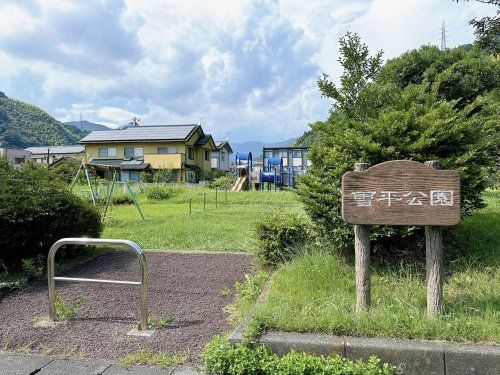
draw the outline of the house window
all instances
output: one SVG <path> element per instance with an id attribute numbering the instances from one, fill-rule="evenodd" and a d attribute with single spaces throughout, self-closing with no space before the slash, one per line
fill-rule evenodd
<path id="1" fill-rule="evenodd" d="M 99 148 L 99 157 L 116 157 L 116 148 L 112 147 L 110 148 Z"/>
<path id="2" fill-rule="evenodd" d="M 302 151 L 300 150 L 293 150 L 293 157 L 296 158 L 301 158 L 302 156 Z"/>
<path id="3" fill-rule="evenodd" d="M 225 154 L 222 150 L 221 152 L 221 158 L 220 156 L 221 160 L 221 161 L 225 161 Z"/>
<path id="4" fill-rule="evenodd" d="M 25 162 L 25 158 L 23 157 L 15 157 L 15 164 L 20 164 Z"/>
<path id="5" fill-rule="evenodd" d="M 158 147 L 158 154 L 174 154 L 178 153 L 178 148 L 176 147 Z"/>
<path id="6" fill-rule="evenodd" d="M 125 147 L 124 150 L 124 157 L 127 158 L 142 157 L 143 155 L 143 148 L 137 148 L 129 147 Z"/>
<path id="7" fill-rule="evenodd" d="M 192 148 L 188 148 L 188 157 L 190 160 L 194 160 L 195 156 L 195 150 Z"/>
<path id="8" fill-rule="evenodd" d="M 209 161 L 210 159 L 210 152 L 207 150 L 204 151 L 205 161 Z"/>
<path id="9" fill-rule="evenodd" d="M 277 150 L 273 150 L 272 152 L 272 156 L 274 157 L 278 157 L 279 155 L 279 151 Z"/>

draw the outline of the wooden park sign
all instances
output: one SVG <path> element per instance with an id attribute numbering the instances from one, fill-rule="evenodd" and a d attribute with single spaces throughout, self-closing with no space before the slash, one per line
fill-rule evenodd
<path id="1" fill-rule="evenodd" d="M 441 274 L 442 252 L 442 226 L 456 225 L 460 219 L 460 181 L 458 173 L 453 170 L 439 170 L 439 163 L 435 161 L 423 163 L 406 160 L 396 160 L 378 164 L 367 169 L 368 165 L 364 163 L 356 163 L 355 171 L 345 173 L 342 179 L 342 217 L 346 222 L 354 224 L 356 257 L 357 310 L 364 310 L 370 306 L 370 289 L 369 260 L 370 250 L 368 225 L 421 225 L 426 227 L 426 245 L 427 299 L 428 315 L 436 315 L 440 309 L 442 297 L 442 278 Z"/>

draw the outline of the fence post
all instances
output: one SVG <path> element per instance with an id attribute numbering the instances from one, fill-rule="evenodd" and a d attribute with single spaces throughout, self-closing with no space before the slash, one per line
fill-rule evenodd
<path id="1" fill-rule="evenodd" d="M 218 204 L 218 189 L 216 186 L 215 191 L 215 206 L 217 210 Z"/>
<path id="2" fill-rule="evenodd" d="M 203 209 L 205 212 L 206 206 L 206 192 L 204 192 L 203 195 Z"/>
<path id="3" fill-rule="evenodd" d="M 356 283 L 356 311 L 359 312 L 369 309 L 370 305 L 370 297 L 371 293 L 370 288 L 370 249 L 369 226 L 365 225 L 354 225 L 355 241 L 355 261 Z M 368 167 L 368 163 L 355 163 L 354 167 L 354 171 L 365 171 Z"/>
<path id="4" fill-rule="evenodd" d="M 427 290 L 427 314 L 432 317 L 437 315 L 440 311 L 442 302 L 442 257 L 443 253 L 442 230 L 442 226 L 425 226 L 426 250 L 426 268 Z M 424 162 L 426 163 L 424 164 L 439 170 L 440 164 L 438 160 Z"/>
<path id="5" fill-rule="evenodd" d="M 225 205 L 227 208 L 228 201 L 227 200 L 227 196 L 228 188 L 226 188 L 225 191 Z"/>
<path id="6" fill-rule="evenodd" d="M 189 201 L 189 212 L 191 215 L 192 211 L 192 198 L 190 198 Z"/>

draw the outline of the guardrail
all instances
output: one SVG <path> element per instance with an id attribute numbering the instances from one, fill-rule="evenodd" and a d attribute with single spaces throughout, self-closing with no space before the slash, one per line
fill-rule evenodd
<path id="1" fill-rule="evenodd" d="M 55 281 L 78 282 L 85 282 L 111 284 L 126 285 L 141 285 L 141 317 L 139 330 L 147 330 L 147 319 L 148 315 L 147 300 L 147 290 L 148 286 L 146 257 L 142 249 L 135 243 L 129 240 L 111 239 L 75 238 L 63 238 L 53 244 L 49 251 L 47 262 L 48 276 L 49 304 L 49 318 L 55 320 L 55 301 L 56 297 L 55 290 Z M 127 281 L 100 279 L 74 278 L 68 277 L 55 277 L 55 256 L 59 248 L 65 245 L 76 245 L 121 246 L 125 245 L 136 253 L 139 259 L 141 269 L 140 273 L 141 281 Z"/>

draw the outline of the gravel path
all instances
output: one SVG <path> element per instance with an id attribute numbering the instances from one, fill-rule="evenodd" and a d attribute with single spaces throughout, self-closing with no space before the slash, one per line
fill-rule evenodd
<path id="1" fill-rule="evenodd" d="M 22 291 L 13 292 L 0 300 L 0 349 L 15 350 L 29 343 L 32 351 L 79 354 L 93 358 L 116 359 L 128 353 L 145 348 L 170 353 L 187 351 L 195 362 L 205 343 L 216 334 L 230 330 L 223 308 L 232 300 L 231 296 L 220 296 L 219 292 L 227 287 L 232 289 L 235 282 L 243 279 L 244 274 L 252 271 L 251 256 L 243 254 L 227 254 L 156 252 L 147 252 L 146 256 L 149 270 L 149 312 L 155 315 L 170 317 L 174 322 L 166 328 L 156 331 L 153 337 L 136 337 L 125 335 L 139 321 L 140 287 L 132 286 L 60 282 L 56 283 L 57 294 L 65 301 L 72 301 L 83 294 L 87 300 L 83 308 L 66 324 L 51 328 L 34 328 L 33 324 L 39 317 L 47 316 L 47 282 L 39 282 Z M 139 263 L 132 252 L 117 251 L 101 255 L 65 273 L 65 276 L 127 280 L 139 280 Z"/>

